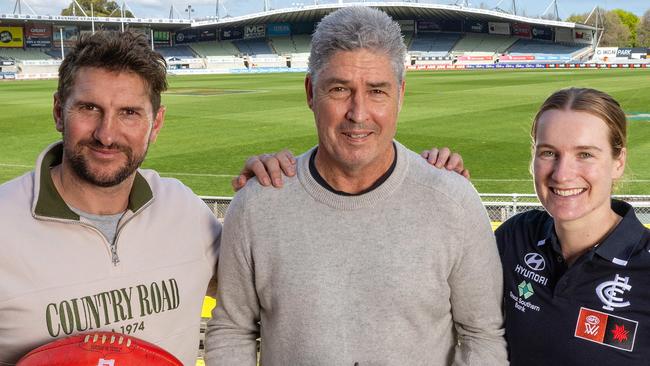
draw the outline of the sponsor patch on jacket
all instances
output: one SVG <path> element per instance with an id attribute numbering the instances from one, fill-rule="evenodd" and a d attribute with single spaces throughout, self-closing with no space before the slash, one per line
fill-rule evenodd
<path id="1" fill-rule="evenodd" d="M 632 320 L 590 309 L 581 307 L 575 330 L 575 337 L 585 339 L 590 341 L 626 351 L 631 351 L 633 350 L 638 323 L 637 321 Z"/>

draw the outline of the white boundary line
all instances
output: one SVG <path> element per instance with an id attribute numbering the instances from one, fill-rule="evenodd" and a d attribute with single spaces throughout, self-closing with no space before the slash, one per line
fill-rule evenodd
<path id="1" fill-rule="evenodd" d="M 33 165 L 13 164 L 5 163 L 4 163 L 0 163 L 0 167 L 11 167 L 28 168 L 32 168 L 35 166 Z"/>

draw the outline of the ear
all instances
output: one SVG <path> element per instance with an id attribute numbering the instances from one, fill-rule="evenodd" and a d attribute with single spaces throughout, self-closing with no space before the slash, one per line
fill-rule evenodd
<path id="1" fill-rule="evenodd" d="M 398 104 L 398 114 L 401 110 L 404 98 L 405 92 L 405 80 L 402 80 L 400 90 L 400 92 Z"/>
<path id="2" fill-rule="evenodd" d="M 53 96 L 53 111 L 52 111 L 56 129 L 59 132 L 63 133 L 64 129 L 64 106 L 59 95 L 55 92 Z"/>
<path id="3" fill-rule="evenodd" d="M 164 119 L 166 110 L 166 107 L 161 105 L 155 115 L 153 123 L 151 132 L 149 138 L 149 142 L 152 143 L 156 141 L 158 134 L 162 128 L 164 123 Z"/>
<path id="4" fill-rule="evenodd" d="M 614 159 L 614 164 L 612 170 L 612 177 L 614 180 L 619 179 L 623 176 L 625 168 L 626 162 L 627 152 L 626 148 L 622 148 L 618 157 Z"/>
<path id="5" fill-rule="evenodd" d="M 312 80 L 310 74 L 307 74 L 306 78 L 305 79 L 305 88 L 307 99 L 307 101 L 309 108 L 313 110 L 313 96 L 314 98 L 313 91 L 313 87 Z"/>

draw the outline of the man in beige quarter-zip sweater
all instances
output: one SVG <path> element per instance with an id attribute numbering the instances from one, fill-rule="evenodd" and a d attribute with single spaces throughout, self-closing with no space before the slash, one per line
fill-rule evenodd
<path id="1" fill-rule="evenodd" d="M 149 143 L 154 142 L 163 124 L 165 109 L 160 103 L 160 93 L 167 88 L 165 60 L 149 48 L 146 37 L 133 33 L 101 32 L 82 37 L 76 48 L 67 55 L 59 70 L 59 86 L 54 98 L 53 113 L 56 127 L 64 138 L 43 151 L 37 161 L 35 170 L 0 186 L 0 365 L 12 365 L 30 350 L 60 337 L 88 331 L 105 330 L 128 334 L 155 343 L 173 354 L 186 365 L 194 364 L 197 356 L 201 305 L 215 270 L 221 227 L 205 204 L 179 181 L 160 177 L 155 171 L 138 169 L 144 159 Z"/>

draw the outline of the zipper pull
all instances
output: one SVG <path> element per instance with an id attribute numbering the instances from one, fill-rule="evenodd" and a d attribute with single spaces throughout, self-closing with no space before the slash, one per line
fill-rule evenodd
<path id="1" fill-rule="evenodd" d="M 112 244 L 111 247 L 112 261 L 114 266 L 117 266 L 120 261 L 119 257 L 118 257 L 116 245 Z"/>

